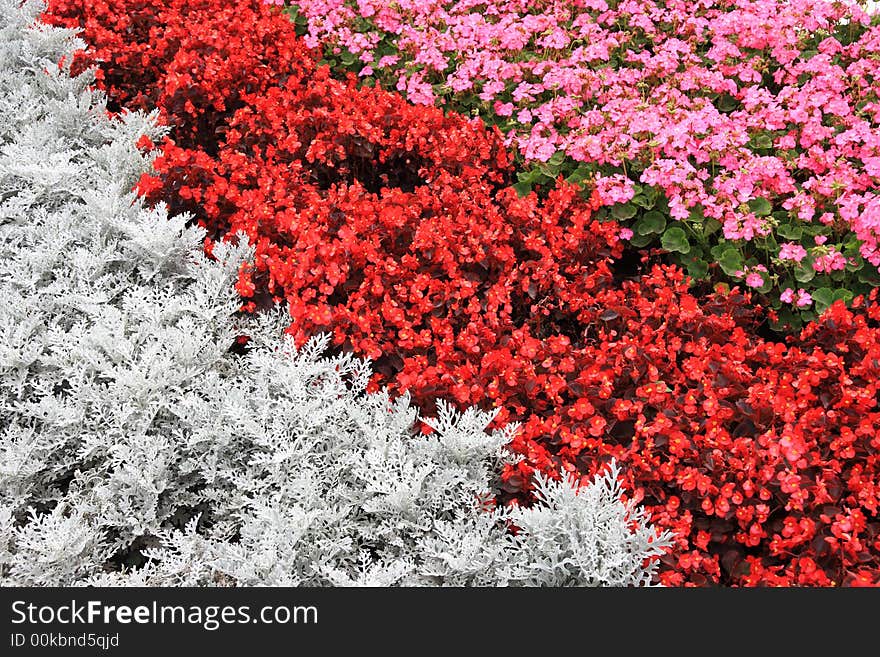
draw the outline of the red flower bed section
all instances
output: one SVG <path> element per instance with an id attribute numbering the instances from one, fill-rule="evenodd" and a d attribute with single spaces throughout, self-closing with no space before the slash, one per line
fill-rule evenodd
<path id="1" fill-rule="evenodd" d="M 50 21 L 83 27 L 93 58 L 99 63 L 112 108 L 158 108 L 173 130 L 152 176 L 141 180 L 140 191 L 178 211 L 192 211 L 214 240 L 245 230 L 256 247 L 256 258 L 242 269 L 238 288 L 249 310 L 283 299 L 290 305 L 291 331 L 300 337 L 331 330 L 338 345 L 376 359 L 379 383 L 410 392 L 424 406 L 437 396 L 501 409 L 497 422 L 520 421 L 524 426 L 514 446 L 525 461 L 504 473 L 503 488 L 510 497 L 525 497 L 534 468 L 557 474 L 560 468 L 590 476 L 614 456 L 624 466 L 630 491 L 652 511 L 655 522 L 679 533 L 679 548 L 665 558 L 662 579 L 666 584 L 740 584 L 856 585 L 880 582 L 880 413 L 876 406 L 880 370 L 880 309 L 873 298 L 849 311 L 839 303 L 791 344 L 768 343 L 755 333 L 761 311 L 737 291 L 695 297 L 678 268 L 655 266 L 627 279 L 613 260 L 622 253 L 616 224 L 594 222 L 595 199 L 583 199 L 573 187 L 561 186 L 544 199 L 517 196 L 509 184 L 512 174 L 499 134 L 462 117 L 407 104 L 395 95 L 331 79 L 296 37 L 292 23 L 255 1 L 233 3 L 210 0 L 53 0 Z"/>

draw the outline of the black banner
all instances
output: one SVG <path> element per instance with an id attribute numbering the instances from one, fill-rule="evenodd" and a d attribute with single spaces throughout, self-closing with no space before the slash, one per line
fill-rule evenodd
<path id="1" fill-rule="evenodd" d="M 542 654 L 606 645 L 630 651 L 666 648 L 678 653 L 741 645 L 746 654 L 760 646 L 759 654 L 776 643 L 788 654 L 798 642 L 816 650 L 824 641 L 852 643 L 863 632 L 869 637 L 877 610 L 877 593 L 863 590 L 607 589 L 338 589 L 242 588 L 192 589 L 1 588 L 2 628 L 0 654 L 176 655 L 191 652 L 229 654 L 287 654 L 310 645 L 332 654 L 334 649 L 419 653 L 444 648 L 467 654 L 540 650 Z"/>

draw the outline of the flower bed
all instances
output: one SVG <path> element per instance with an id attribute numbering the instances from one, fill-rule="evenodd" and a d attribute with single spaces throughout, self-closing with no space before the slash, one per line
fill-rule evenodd
<path id="1" fill-rule="evenodd" d="M 540 498 L 533 507 L 491 507 L 514 426 L 486 432 L 492 414 L 473 409 L 460 413 L 442 403 L 430 437 L 417 433 L 418 414 L 405 396 L 391 402 L 387 391 L 365 396 L 370 364 L 345 353 L 322 358 L 330 336 L 315 337 L 299 351 L 282 332 L 287 320 L 283 310 L 236 317 L 240 301 L 232 286 L 249 246 L 217 243 L 212 260 L 203 254 L 204 231 L 158 206 L 150 209 L 130 190 L 156 154 L 140 152 L 138 145 L 162 135 L 155 113 L 107 117 L 104 95 L 91 89 L 91 74 L 71 77 L 67 65 L 56 71 L 54 63 L 83 45 L 71 32 L 38 24 L 41 3 L 0 0 L 0 145 L 0 489 L 0 584 L 7 586 L 159 585 L 164 586 L 540 585 L 635 586 L 649 584 L 669 535 L 654 531 L 637 505 L 623 501 L 615 467 L 584 488 L 569 480 L 537 481 Z M 229 348 L 242 330 L 252 337 L 247 354 Z"/>
<path id="2" fill-rule="evenodd" d="M 880 343 L 876 294 L 833 305 L 821 320 L 787 343 L 766 340 L 755 331 L 767 311 L 737 288 L 695 295 L 680 268 L 647 262 L 629 271 L 616 223 L 595 221 L 603 193 L 587 196 L 562 183 L 543 197 L 518 195 L 500 134 L 465 118 L 407 104 L 393 94 L 331 78 L 327 69 L 315 66 L 292 23 L 257 2 L 113 0 L 108 2 L 53 1 L 51 20 L 84 27 L 114 107 L 159 107 L 173 134 L 139 189 L 150 198 L 194 213 L 214 241 L 245 230 L 257 254 L 240 272 L 237 288 L 249 311 L 286 300 L 298 344 L 314 331 L 331 331 L 336 346 L 376 360 L 379 383 L 410 394 L 430 414 L 436 396 L 500 409 L 497 421 L 524 423 L 510 447 L 527 458 L 503 474 L 506 495 L 527 500 L 534 470 L 556 475 L 561 467 L 589 478 L 615 457 L 634 500 L 644 503 L 657 524 L 678 534 L 675 551 L 663 559 L 662 583 L 846 585 L 880 582 L 880 523 L 877 513 Z"/>
<path id="3" fill-rule="evenodd" d="M 880 145 L 877 135 L 880 30 L 854 2 L 763 0 L 755 2 L 556 0 L 427 1 L 386 3 L 373 0 L 301 0 L 287 5 L 310 45 L 323 47 L 324 59 L 338 70 L 356 72 L 364 82 L 402 91 L 412 102 L 474 112 L 500 127 L 530 167 L 519 176 L 521 190 L 551 184 L 558 174 L 600 190 L 603 201 L 615 204 L 613 216 L 628 225 L 634 246 L 661 245 L 695 278 L 741 282 L 761 293 L 778 314 L 773 323 L 777 329 L 797 328 L 839 299 L 849 300 L 879 283 L 880 196 L 876 194 Z"/>

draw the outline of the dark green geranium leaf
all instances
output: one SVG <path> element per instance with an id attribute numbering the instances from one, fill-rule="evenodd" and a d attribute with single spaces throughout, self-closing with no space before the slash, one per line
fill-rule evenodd
<path id="1" fill-rule="evenodd" d="M 731 112 L 739 106 L 739 101 L 734 97 L 728 94 L 722 94 L 716 102 L 716 106 L 720 112 Z"/>
<path id="2" fill-rule="evenodd" d="M 524 197 L 528 195 L 532 190 L 532 184 L 525 182 L 520 182 L 513 185 L 513 187 L 519 197 Z"/>
<path id="3" fill-rule="evenodd" d="M 645 194 L 639 193 L 634 196 L 631 203 L 644 209 L 651 209 L 654 205 L 655 202 L 654 199 L 648 198 Z"/>
<path id="4" fill-rule="evenodd" d="M 661 213 L 657 211 L 649 211 L 642 216 L 637 222 L 635 227 L 637 232 L 642 235 L 655 234 L 662 233 L 666 225 L 666 217 Z"/>
<path id="5" fill-rule="evenodd" d="M 865 264 L 863 258 L 859 255 L 855 255 L 857 256 L 852 256 L 854 262 L 847 261 L 846 270 L 850 272 L 855 272 L 860 270 Z"/>
<path id="6" fill-rule="evenodd" d="M 840 289 L 835 289 L 832 298 L 832 302 L 839 300 L 843 300 L 847 305 L 851 302 L 855 295 L 852 291 L 842 288 L 838 288 Z"/>
<path id="7" fill-rule="evenodd" d="M 880 285 L 880 273 L 873 265 L 867 264 L 859 270 L 857 275 L 860 282 L 872 284 L 872 286 L 876 286 Z"/>
<path id="8" fill-rule="evenodd" d="M 800 240 L 803 234 L 803 230 L 801 226 L 789 224 L 780 224 L 776 229 L 776 233 L 782 237 L 791 240 Z"/>
<path id="9" fill-rule="evenodd" d="M 812 291 L 811 295 L 814 301 L 814 307 L 816 312 L 821 314 L 826 309 L 830 306 L 834 299 L 834 291 L 830 288 L 826 287 L 822 287 Z"/>
<path id="10" fill-rule="evenodd" d="M 713 218 L 708 218 L 705 223 L 703 228 L 703 232 L 704 236 L 708 236 L 718 231 L 722 226 L 721 222 Z"/>
<path id="11" fill-rule="evenodd" d="M 768 200 L 760 197 L 750 200 L 748 204 L 751 210 L 758 216 L 769 216 L 772 210 L 772 206 Z"/>
<path id="12" fill-rule="evenodd" d="M 589 178 L 591 174 L 590 168 L 584 165 L 579 165 L 566 179 L 566 181 L 573 184 L 578 184 Z"/>
<path id="13" fill-rule="evenodd" d="M 690 245 L 688 241 L 687 236 L 683 229 L 676 226 L 674 226 L 667 229 L 663 234 L 661 240 L 661 244 L 663 248 L 669 251 L 687 254 L 690 250 Z"/>
<path id="14" fill-rule="evenodd" d="M 693 223 L 699 223 L 704 221 L 705 219 L 703 208 L 701 205 L 697 205 L 690 209 L 689 214 L 688 220 Z"/>
<path id="15" fill-rule="evenodd" d="M 764 132 L 759 134 L 755 135 L 751 138 L 750 142 L 754 148 L 761 149 L 767 149 L 772 148 L 773 144 L 772 137 Z"/>
<path id="16" fill-rule="evenodd" d="M 528 169 L 530 170 L 522 171 L 517 173 L 517 179 L 520 183 L 524 183 L 533 184 L 538 182 L 543 177 L 540 171 L 536 169 Z"/>
<path id="17" fill-rule="evenodd" d="M 688 273 L 694 280 L 702 280 L 706 278 L 708 274 L 708 264 L 705 260 L 699 259 L 694 259 L 687 262 L 687 267 Z"/>
<path id="18" fill-rule="evenodd" d="M 619 221 L 624 221 L 631 218 L 636 214 L 637 210 L 635 206 L 629 203 L 613 205 L 612 212 L 612 216 Z"/>
<path id="19" fill-rule="evenodd" d="M 737 272 L 743 270 L 743 264 L 742 257 L 738 250 L 729 246 L 723 252 L 718 261 L 723 271 L 730 276 L 735 276 Z"/>
<path id="20" fill-rule="evenodd" d="M 633 246 L 639 248 L 646 246 L 652 242 L 655 238 L 653 234 L 643 235 L 636 233 L 635 232 L 631 239 L 630 237 L 629 243 Z"/>
<path id="21" fill-rule="evenodd" d="M 713 259 L 716 261 L 720 260 L 723 253 L 729 248 L 727 244 L 722 242 L 721 244 L 718 244 L 710 248 L 710 253 Z"/>
<path id="22" fill-rule="evenodd" d="M 796 280 L 801 283 L 806 283 L 810 281 L 815 277 L 816 273 L 812 266 L 804 261 L 795 267 L 794 274 Z"/>

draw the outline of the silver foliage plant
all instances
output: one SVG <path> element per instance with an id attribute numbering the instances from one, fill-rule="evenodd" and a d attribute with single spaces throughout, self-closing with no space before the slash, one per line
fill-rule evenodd
<path id="1" fill-rule="evenodd" d="M 317 336 L 299 351 L 283 334 L 285 315 L 281 310 L 241 319 L 232 284 L 248 247 L 217 244 L 212 261 L 201 252 L 203 233 L 184 216 L 168 217 L 164 205 L 148 208 L 130 191 L 155 154 L 142 154 L 135 145 L 140 136 L 162 137 L 154 115 L 131 113 L 108 119 L 102 94 L 91 88 L 92 74 L 74 77 L 56 62 L 83 45 L 72 32 L 37 23 L 41 3 L 0 0 L 0 583 L 7 585 L 368 585 L 598 585 L 651 585 L 657 559 L 673 538 L 652 528 L 640 507 L 622 501 L 616 466 L 589 486 L 538 479 L 538 501 L 530 508 L 494 509 L 490 499 L 516 427 L 487 432 L 493 414 L 474 409 L 460 413 L 441 401 L 431 436 L 415 431 L 418 414 L 406 396 L 392 400 L 387 393 L 365 394 L 371 365 L 349 355 L 328 355 L 329 337 Z M 250 335 L 250 349 L 243 355 L 229 351 L 237 336 Z"/>

